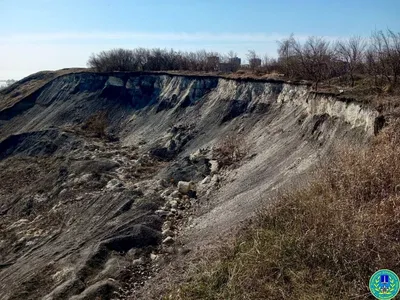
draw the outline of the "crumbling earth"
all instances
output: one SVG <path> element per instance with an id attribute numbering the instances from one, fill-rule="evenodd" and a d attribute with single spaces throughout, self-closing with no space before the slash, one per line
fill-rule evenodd
<path id="1" fill-rule="evenodd" d="M 186 76 L 157 73 L 104 73 L 80 72 L 53 77 L 38 87 L 28 91 L 17 84 L 0 94 L 0 299 L 159 299 L 169 280 L 180 280 L 188 263 L 255 214 L 272 193 L 296 180 L 317 164 L 318 160 L 347 138 L 362 144 L 374 133 L 379 115 L 376 111 L 352 102 L 339 100 L 330 95 L 310 93 L 308 85 L 272 80 L 239 80 L 202 76 Z M 26 84 L 35 79 L 33 75 L 20 84 Z"/>

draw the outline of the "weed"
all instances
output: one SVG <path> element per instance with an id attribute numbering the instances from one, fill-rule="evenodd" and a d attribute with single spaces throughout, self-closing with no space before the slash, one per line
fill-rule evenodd
<path id="1" fill-rule="evenodd" d="M 96 113 L 89 117 L 87 121 L 82 125 L 82 129 L 98 138 L 104 138 L 108 135 L 106 135 L 106 130 L 108 126 L 109 120 L 108 122 L 107 112 L 103 111 L 101 111 Z"/>
<path id="2" fill-rule="evenodd" d="M 239 162 L 247 155 L 248 149 L 243 138 L 239 136 L 235 135 L 229 135 L 218 143 L 213 149 L 213 156 L 218 160 L 222 167 L 230 166 Z"/>

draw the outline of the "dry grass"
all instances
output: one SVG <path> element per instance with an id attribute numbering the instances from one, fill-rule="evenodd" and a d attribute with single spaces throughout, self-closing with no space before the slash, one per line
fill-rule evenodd
<path id="1" fill-rule="evenodd" d="M 197 267 L 197 271 L 188 276 L 188 282 L 172 289 L 176 291 L 164 299 L 367 299 L 371 299 L 368 288 L 369 277 L 378 269 L 387 268 L 400 273 L 400 141 L 399 126 L 393 125 L 381 133 L 370 148 L 365 150 L 343 150 L 336 155 L 333 160 L 314 174 L 314 179 L 300 189 L 280 195 L 276 203 L 262 212 L 257 221 L 238 236 L 235 245 L 224 248 L 216 259 L 205 259 L 203 263 Z"/>
<path id="2" fill-rule="evenodd" d="M 223 168 L 225 167 L 239 163 L 248 153 L 248 149 L 246 146 L 245 140 L 241 137 L 236 135 L 229 135 L 220 141 L 213 149 L 213 157 L 216 158 Z"/>
<path id="3" fill-rule="evenodd" d="M 106 111 L 101 111 L 96 113 L 89 117 L 87 121 L 82 125 L 82 130 L 83 130 L 93 136 L 99 138 L 104 138 L 107 136 L 106 132 L 109 122 L 108 118 L 107 113 Z"/>

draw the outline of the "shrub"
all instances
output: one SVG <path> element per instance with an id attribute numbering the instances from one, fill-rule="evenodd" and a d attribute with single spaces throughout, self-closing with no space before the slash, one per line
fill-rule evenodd
<path id="1" fill-rule="evenodd" d="M 89 133 L 94 135 L 96 137 L 103 138 L 107 136 L 106 133 L 106 129 L 108 125 L 108 119 L 107 114 L 105 111 L 101 111 L 96 113 L 89 117 L 87 121 L 82 125 L 82 129 Z"/>
<path id="2" fill-rule="evenodd" d="M 114 49 L 107 51 L 103 51 L 96 55 L 94 54 L 91 55 L 87 63 L 88 67 L 92 68 L 99 72 L 122 71 L 131 71 L 137 69 L 137 63 L 135 59 L 133 51 L 124 49 Z"/>
<path id="3" fill-rule="evenodd" d="M 238 236 L 233 246 L 227 247 L 219 254 L 217 259 L 205 260 L 192 275 L 188 283 L 183 284 L 171 295 L 170 299 L 352 299 L 367 298 L 370 294 L 368 290 L 369 277 L 378 269 L 387 268 L 396 272 L 400 272 L 400 197 L 399 193 L 400 181 L 400 137 L 397 130 L 399 126 L 392 126 L 381 133 L 370 148 L 364 150 L 356 149 L 339 151 L 323 168 L 316 171 L 311 181 L 295 191 L 284 193 L 277 198 L 275 203 L 261 212 L 256 222 Z"/>
<path id="4" fill-rule="evenodd" d="M 247 155 L 248 151 L 247 147 L 245 146 L 245 142 L 243 138 L 239 136 L 235 135 L 229 135 L 219 142 L 213 149 L 213 157 L 218 160 L 222 167 L 231 165 L 235 164 L 239 162 Z"/>

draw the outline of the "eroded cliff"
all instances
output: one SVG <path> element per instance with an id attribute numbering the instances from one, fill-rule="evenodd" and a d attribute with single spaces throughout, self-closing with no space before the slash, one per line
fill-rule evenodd
<path id="1" fill-rule="evenodd" d="M 215 239 L 251 217 L 268 194 L 298 178 L 336 146 L 348 140 L 362 144 L 382 126 L 377 112 L 356 102 L 340 100 L 331 95 L 312 93 L 309 86 L 273 80 L 237 80 L 215 77 L 143 73 L 123 73 L 101 74 L 80 72 L 57 77 L 23 98 L 0 106 L 0 157 L 2 166 L 0 190 L 1 238 L 0 297 L 6 299 L 70 299 L 93 299 L 99 294 L 121 298 L 140 289 L 141 284 L 162 268 L 164 259 L 173 256 L 170 247 L 191 249 L 212 244 Z M 235 167 L 223 168 L 211 149 L 227 136 L 237 136 L 246 147 L 246 155 Z M 106 136 L 94 136 L 85 132 L 85 122 L 98 112 L 106 112 Z M 184 195 L 177 191 L 177 181 L 194 181 L 197 195 Z M 164 243 L 167 228 L 172 241 Z M 112 293 L 122 287 L 119 296 Z M 171 227 L 165 227 L 170 220 Z"/>

